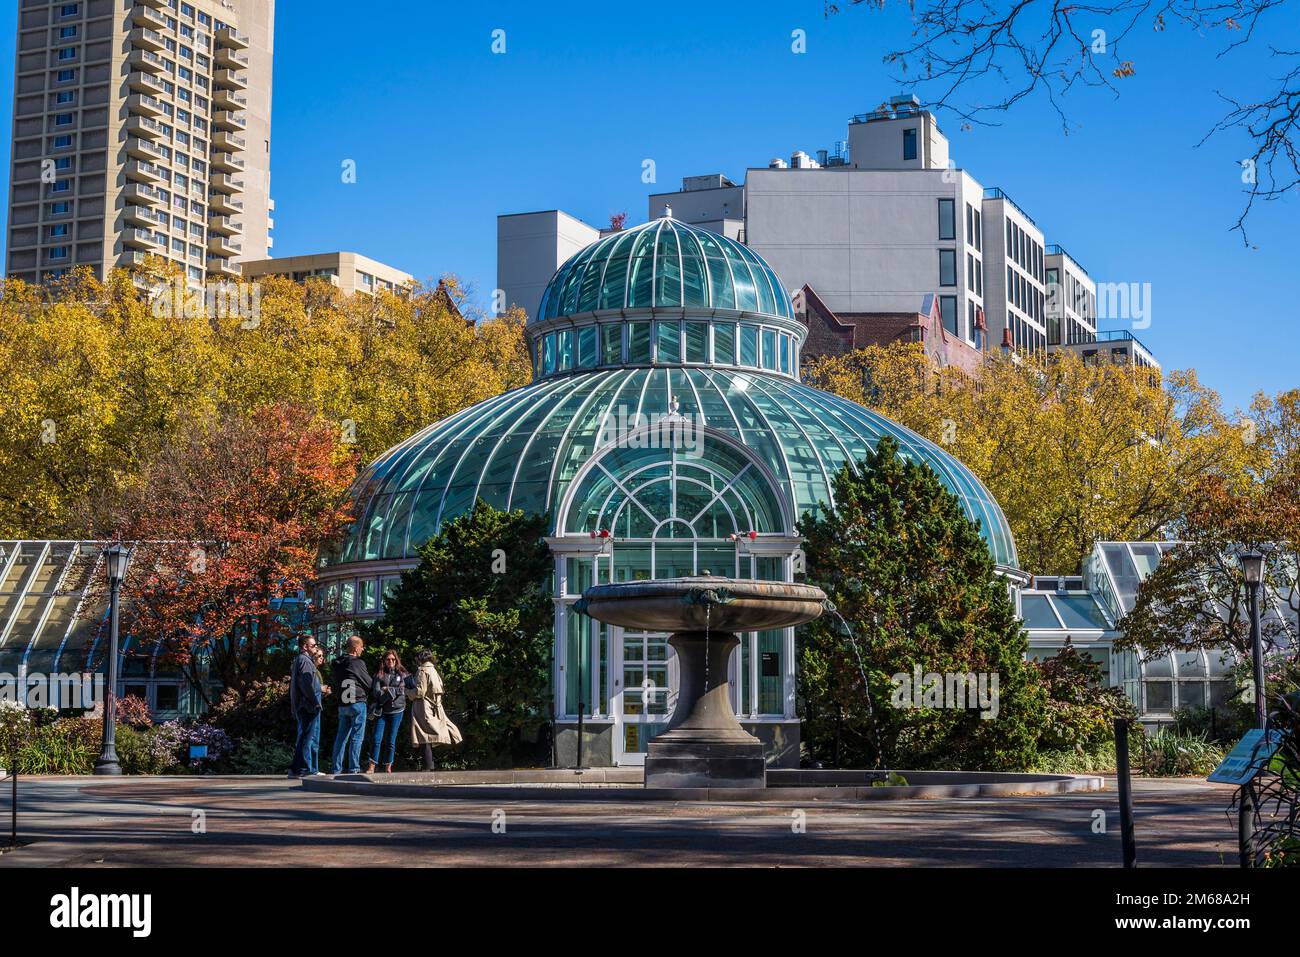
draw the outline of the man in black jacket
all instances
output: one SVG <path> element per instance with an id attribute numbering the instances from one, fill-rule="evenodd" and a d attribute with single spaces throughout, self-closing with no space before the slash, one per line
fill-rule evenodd
<path id="1" fill-rule="evenodd" d="M 339 701 L 339 721 L 333 751 L 333 769 L 335 774 L 345 773 L 360 774 L 360 759 L 367 714 L 367 704 L 371 689 L 372 679 L 361 656 L 364 650 L 364 643 L 359 635 L 352 635 L 346 642 L 346 652 L 332 662 L 332 686 Z"/>
<path id="2" fill-rule="evenodd" d="M 316 640 L 310 634 L 299 637 L 298 646 L 299 652 L 292 664 L 289 689 L 291 710 L 297 724 L 297 735 L 294 754 L 289 773 L 290 777 L 308 776 L 319 774 L 318 761 L 321 703 L 321 682 L 314 658 L 317 648 Z"/>

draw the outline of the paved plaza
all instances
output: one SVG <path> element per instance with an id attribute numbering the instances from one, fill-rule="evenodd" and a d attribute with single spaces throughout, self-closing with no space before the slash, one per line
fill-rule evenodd
<path id="1" fill-rule="evenodd" d="M 0 867 L 57 866 L 574 866 L 1011 866 L 1116 867 L 1121 859 L 1118 808 L 1113 779 L 1105 792 L 1041 797 L 935 801 L 812 802 L 796 804 L 588 802 L 572 799 L 513 801 L 505 788 L 498 801 L 377 798 L 305 792 L 298 782 L 280 778 L 126 778 L 111 780 L 83 778 L 25 778 L 20 781 L 20 836 L 28 845 L 0 854 Z M 1139 865 L 1196 867 L 1236 865 L 1236 819 L 1225 814 L 1233 789 L 1193 780 L 1139 779 L 1134 786 Z M 0 782 L 0 822 L 9 823 L 9 782 Z M 1098 808 L 1106 813 L 1106 834 L 1093 833 Z"/>

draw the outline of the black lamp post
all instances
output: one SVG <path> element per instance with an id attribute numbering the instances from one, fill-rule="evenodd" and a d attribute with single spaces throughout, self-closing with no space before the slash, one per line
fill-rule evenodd
<path id="1" fill-rule="evenodd" d="M 1258 552 L 1252 551 L 1238 555 L 1247 589 L 1250 620 L 1253 674 L 1255 688 L 1256 728 L 1262 729 L 1266 726 L 1267 704 L 1265 692 L 1264 674 L 1259 605 L 1259 592 L 1263 576 L 1264 556 Z"/>
<path id="2" fill-rule="evenodd" d="M 121 773 L 115 748 L 115 727 L 116 691 L 118 675 L 119 599 L 121 587 L 130 558 L 130 549 L 116 543 L 105 549 L 104 554 L 110 591 L 110 639 L 107 682 L 103 719 L 104 724 L 102 750 L 93 770 L 96 775 L 117 775 Z"/>
<path id="3" fill-rule="evenodd" d="M 1267 711 L 1260 626 L 1258 595 L 1263 575 L 1264 556 L 1255 551 L 1238 554 L 1247 590 L 1249 611 L 1251 622 L 1251 641 L 1253 678 L 1255 689 L 1256 729 L 1266 728 Z M 1254 783 L 1252 779 L 1241 786 L 1239 805 L 1239 845 L 1240 867 L 1251 868 L 1255 864 L 1252 850 L 1255 807 Z"/>

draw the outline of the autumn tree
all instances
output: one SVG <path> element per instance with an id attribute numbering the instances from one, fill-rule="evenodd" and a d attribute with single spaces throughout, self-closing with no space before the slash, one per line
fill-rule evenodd
<path id="1" fill-rule="evenodd" d="M 83 269 L 41 288 L 8 279 L 0 303 L 0 421 L 0 536 L 12 538 L 89 538 L 111 534 L 91 502 L 105 489 L 129 487 L 163 448 L 195 422 L 287 401 L 311 410 L 334 427 L 336 438 L 367 461 L 430 423 L 531 379 L 522 312 L 517 309 L 495 318 L 476 313 L 453 276 L 432 289 L 416 288 L 408 297 L 386 293 L 345 295 L 322 279 L 299 284 L 277 276 L 257 282 L 253 311 L 190 315 L 174 307 L 172 292 L 184 278 L 175 270 L 151 262 L 133 275 L 119 269 L 102 282 Z"/>
<path id="2" fill-rule="evenodd" d="M 336 539 L 351 518 L 346 491 L 356 472 L 356 455 L 339 444 L 335 426 L 303 406 L 283 402 L 256 408 L 248 415 L 230 413 L 189 424 L 174 435 L 109 510 L 115 539 L 139 543 L 128 572 L 123 628 L 144 652 L 180 669 L 190 685 L 210 705 L 212 685 L 237 691 L 264 673 L 270 650 L 287 639 L 289 626 L 278 613 L 278 602 L 308 587 L 320 547 Z"/>
<path id="3" fill-rule="evenodd" d="M 942 445 L 975 472 L 1000 504 L 1015 537 L 1022 567 L 1046 574 L 1075 574 L 1097 540 L 1142 540 L 1157 537 L 1185 511 L 1191 486 L 1206 475 L 1240 476 L 1266 453 L 1250 439 L 1246 422 L 1226 416 L 1215 393 L 1200 384 L 1194 372 L 1159 373 L 1115 364 L 1087 364 L 1069 351 L 1037 356 L 992 354 L 976 380 L 952 368 L 935 369 L 917 344 L 897 344 L 860 350 L 814 362 L 806 376 L 812 383 L 871 407 Z"/>

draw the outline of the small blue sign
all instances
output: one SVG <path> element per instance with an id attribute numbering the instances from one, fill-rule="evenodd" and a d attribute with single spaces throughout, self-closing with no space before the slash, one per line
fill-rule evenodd
<path id="1" fill-rule="evenodd" d="M 200 759 L 206 759 L 208 756 L 208 745 L 191 745 L 189 748 L 189 759 L 192 761 Z"/>
<path id="2" fill-rule="evenodd" d="M 1266 741 L 1263 729 L 1251 729 L 1237 744 L 1208 778 L 1209 782 L 1243 785 L 1263 770 L 1282 745 L 1284 736 L 1282 730 L 1270 730 Z"/>

